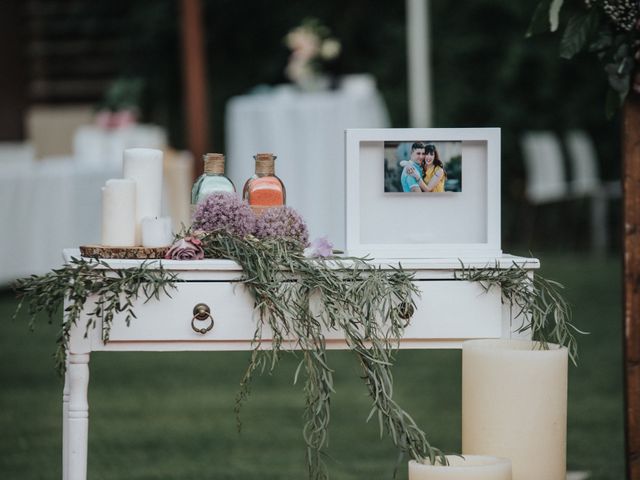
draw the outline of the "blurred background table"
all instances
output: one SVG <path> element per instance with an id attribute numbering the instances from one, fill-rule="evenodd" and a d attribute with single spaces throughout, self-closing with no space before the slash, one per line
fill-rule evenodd
<path id="1" fill-rule="evenodd" d="M 0 240 L 0 284 L 6 284 L 18 278 L 32 274 L 42 274 L 63 264 L 59 249 L 63 245 L 78 245 L 100 241 L 101 230 L 101 188 L 108 178 L 115 178 L 121 175 L 121 169 L 113 168 L 93 169 L 80 166 L 71 158 L 53 158 L 38 161 L 22 162 L 3 166 L 0 178 L 0 222 L 2 229 Z"/>
<path id="2" fill-rule="evenodd" d="M 8 284 L 19 277 L 44 273 L 63 264 L 60 250 L 71 246 L 100 243 L 101 237 L 102 200 L 101 189 L 109 178 L 122 178 L 122 153 L 124 149 L 139 146 L 161 149 L 165 151 L 164 159 L 163 214 L 172 217 L 174 231 L 178 231 L 181 224 L 189 221 L 189 197 L 192 178 L 192 156 L 187 152 L 167 149 L 166 132 L 160 127 L 149 125 L 136 125 L 121 129 L 102 129 L 92 125 L 84 125 L 76 129 L 72 138 L 73 152 L 67 155 L 49 156 L 38 159 L 36 145 L 28 142 L 20 143 L 0 142 L 0 253 L 0 286 Z"/>
<path id="3" fill-rule="evenodd" d="M 291 86 L 281 86 L 247 95 L 233 97 L 227 105 L 226 116 L 227 172 L 239 192 L 248 177 L 254 173 L 254 155 L 259 152 L 273 152 L 276 156 L 276 173 L 284 182 L 287 194 L 287 204 L 297 210 L 307 220 L 311 238 L 327 235 L 337 248 L 344 248 L 345 226 L 344 130 L 348 128 L 378 128 L 389 127 L 389 119 L 386 107 L 371 77 L 364 74 L 345 77 L 337 90 L 312 92 L 302 92 Z"/>

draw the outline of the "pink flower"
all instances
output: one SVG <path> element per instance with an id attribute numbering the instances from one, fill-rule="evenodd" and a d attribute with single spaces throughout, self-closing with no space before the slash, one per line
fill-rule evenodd
<path id="1" fill-rule="evenodd" d="M 310 245 L 305 251 L 305 256 L 310 257 L 320 257 L 324 258 L 329 257 L 333 255 L 333 244 L 329 241 L 327 236 L 323 236 L 325 237 L 320 237 L 313 240 Z"/>
<path id="2" fill-rule="evenodd" d="M 184 260 L 199 260 L 204 258 L 204 251 L 202 247 L 202 242 L 197 238 L 191 236 L 187 236 L 175 242 L 170 248 L 165 255 L 165 259 Z"/>
<path id="3" fill-rule="evenodd" d="M 104 129 L 110 128 L 111 126 L 111 114 L 112 113 L 107 110 L 101 110 L 95 114 L 95 123 L 100 127 Z"/>
<path id="4" fill-rule="evenodd" d="M 125 110 L 127 109 L 114 112 L 107 110 L 101 110 L 96 113 L 95 118 L 95 123 L 100 127 L 106 129 L 124 128 L 136 124 L 137 120 L 137 114 L 135 110 Z"/>

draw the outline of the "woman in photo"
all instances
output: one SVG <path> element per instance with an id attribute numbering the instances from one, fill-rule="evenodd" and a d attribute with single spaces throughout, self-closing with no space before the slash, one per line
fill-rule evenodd
<path id="1" fill-rule="evenodd" d="M 417 181 L 422 192 L 445 192 L 446 171 L 443 164 L 439 157 L 438 152 L 434 144 L 428 144 L 423 148 L 425 152 L 421 166 L 423 174 L 422 176 L 412 165 L 408 165 L 405 170 L 407 174 L 413 177 Z"/>

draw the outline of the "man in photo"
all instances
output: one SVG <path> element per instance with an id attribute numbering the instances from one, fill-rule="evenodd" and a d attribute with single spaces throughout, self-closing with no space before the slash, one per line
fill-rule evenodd
<path id="1" fill-rule="evenodd" d="M 401 184 L 403 192 L 421 192 L 420 184 L 416 177 L 408 172 L 417 172 L 417 177 L 422 179 L 423 173 L 424 175 L 422 165 L 424 161 L 425 153 L 425 145 L 420 142 L 414 142 L 411 147 L 410 160 L 406 166 L 404 166 L 401 176 Z"/>

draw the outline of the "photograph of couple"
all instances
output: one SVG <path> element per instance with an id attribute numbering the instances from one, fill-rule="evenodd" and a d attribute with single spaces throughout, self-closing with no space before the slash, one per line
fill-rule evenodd
<path id="1" fill-rule="evenodd" d="M 436 142 L 414 141 L 412 142 L 384 142 L 384 149 L 385 156 L 384 165 L 385 192 L 423 193 L 462 192 L 462 164 L 461 141 L 445 141 Z"/>

